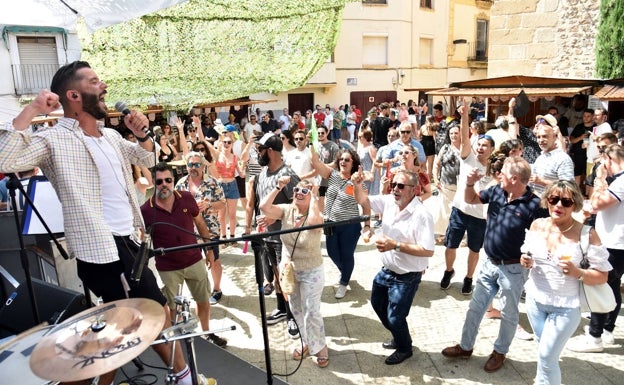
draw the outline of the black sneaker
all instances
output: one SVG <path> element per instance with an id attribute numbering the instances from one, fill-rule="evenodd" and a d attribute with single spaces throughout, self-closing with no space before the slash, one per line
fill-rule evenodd
<path id="1" fill-rule="evenodd" d="M 288 326 L 288 332 L 289 336 L 293 339 L 297 339 L 301 337 L 300 336 L 299 330 L 296 323 L 294 319 L 289 319 L 287 324 Z"/>
<path id="2" fill-rule="evenodd" d="M 222 291 L 220 290 L 216 290 L 212 292 L 210 299 L 210 304 L 213 305 L 217 304 L 220 300 L 222 297 Z"/>
<path id="3" fill-rule="evenodd" d="M 285 320 L 287 316 L 286 312 L 283 312 L 278 309 L 275 309 L 272 313 L 267 316 L 267 325 L 273 325 Z"/>
<path id="4" fill-rule="evenodd" d="M 451 280 L 454 277 L 455 273 L 454 269 L 450 271 L 444 271 L 444 274 L 440 284 L 441 289 L 445 290 L 449 288 Z"/>
<path id="5" fill-rule="evenodd" d="M 472 278 L 465 277 L 464 280 L 463 287 L 462 285 L 461 293 L 464 295 L 469 295 L 471 294 L 473 290 L 472 285 L 473 281 Z"/>
<path id="6" fill-rule="evenodd" d="M 207 340 L 218 346 L 222 348 L 226 347 L 227 343 L 227 340 L 218 336 L 214 334 L 210 333 L 211 334 L 208 334 Z"/>

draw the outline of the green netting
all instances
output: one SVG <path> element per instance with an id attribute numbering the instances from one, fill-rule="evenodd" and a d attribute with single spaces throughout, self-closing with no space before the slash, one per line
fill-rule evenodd
<path id="1" fill-rule="evenodd" d="M 207 1 L 191 0 L 186 3 L 128 22 L 103 29 L 90 35 L 81 31 L 82 59 L 88 61 L 109 87 L 108 100 L 125 100 L 129 105 L 144 106 L 156 101 L 167 110 L 187 109 L 195 105 L 233 99 L 261 92 L 279 92 L 302 86 L 322 66 L 334 49 L 340 28 L 344 6 L 349 0 L 323 0 L 313 1 L 291 0 L 213 0 Z"/>

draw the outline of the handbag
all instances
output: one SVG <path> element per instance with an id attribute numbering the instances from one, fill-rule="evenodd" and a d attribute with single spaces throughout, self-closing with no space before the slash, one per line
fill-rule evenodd
<path id="1" fill-rule="evenodd" d="M 608 313 L 614 310 L 616 306 L 616 303 L 613 291 L 607 283 L 593 285 L 589 285 L 581 281 L 580 284 L 580 292 L 581 312 L 603 313 Z M 583 257 L 580 266 L 585 269 L 589 268 L 589 262 L 587 258 L 587 253 L 589 246 L 589 236 L 590 226 L 583 226 L 581 231 L 580 244 Z"/>
<path id="2" fill-rule="evenodd" d="M 279 275 L 279 284 L 282 293 L 290 295 L 295 292 L 295 284 L 294 267 L 292 261 L 287 262 L 282 270 Z M 295 249 L 301 232 L 298 232 L 292 249 L 291 256 L 294 255 Z M 307 220 L 307 216 L 303 223 L 304 225 Z"/>

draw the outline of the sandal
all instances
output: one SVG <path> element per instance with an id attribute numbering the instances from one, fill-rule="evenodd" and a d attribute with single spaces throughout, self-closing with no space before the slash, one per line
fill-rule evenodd
<path id="1" fill-rule="evenodd" d="M 309 355 L 309 350 L 307 346 L 305 346 L 302 352 L 299 348 L 295 348 L 293 351 L 292 356 L 293 360 L 297 360 L 297 361 L 301 360 Z"/>
<path id="2" fill-rule="evenodd" d="M 319 368 L 324 368 L 328 366 L 329 364 L 329 357 L 320 357 L 320 356 L 316 358 L 316 363 Z"/>

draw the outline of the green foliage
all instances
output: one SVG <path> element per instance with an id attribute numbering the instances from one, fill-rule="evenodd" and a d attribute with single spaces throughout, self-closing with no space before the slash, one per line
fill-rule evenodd
<path id="1" fill-rule="evenodd" d="M 260 92 L 278 92 L 302 86 L 323 65 L 334 49 L 340 28 L 344 6 L 350 0 L 191 0 L 177 6 L 124 23 L 106 28 L 89 35 L 81 27 L 82 59 L 88 61 L 109 86 L 107 99 L 112 100 L 126 100 L 129 105 L 146 106 L 155 97 L 159 104 L 170 110 L 184 110 L 198 104 L 233 99 Z"/>
<path id="2" fill-rule="evenodd" d="M 620 0 L 601 0 L 600 20 L 596 42 L 596 64 L 597 77 L 608 79 L 624 77 L 624 22 L 624 2 Z"/>

